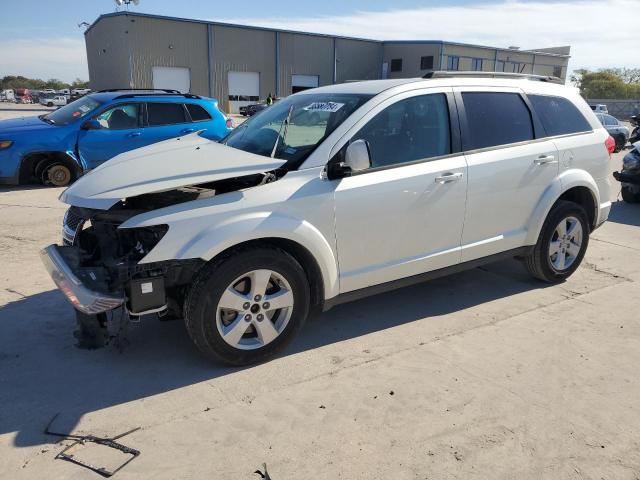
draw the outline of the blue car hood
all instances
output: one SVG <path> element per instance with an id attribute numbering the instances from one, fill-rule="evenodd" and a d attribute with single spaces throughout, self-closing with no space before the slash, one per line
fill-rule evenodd
<path id="1" fill-rule="evenodd" d="M 25 117 L 3 120 L 0 121 L 0 134 L 7 133 L 19 133 L 25 131 L 29 131 L 45 129 L 56 128 L 54 125 L 47 124 L 34 115 L 33 117 Z"/>

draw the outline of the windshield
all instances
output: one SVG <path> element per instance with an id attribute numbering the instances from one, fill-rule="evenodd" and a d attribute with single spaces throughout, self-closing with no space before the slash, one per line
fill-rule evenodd
<path id="1" fill-rule="evenodd" d="M 79 119 L 84 117 L 96 109 L 101 103 L 89 96 L 85 96 L 49 114 L 39 117 L 48 123 L 56 125 L 66 125 Z"/>
<path id="2" fill-rule="evenodd" d="M 314 151 L 316 147 L 359 107 L 372 97 L 368 95 L 346 94 L 314 94 L 310 93 L 289 97 L 267 108 L 232 131 L 222 142 L 228 146 L 259 155 L 286 160 L 285 168 L 295 169 Z"/>

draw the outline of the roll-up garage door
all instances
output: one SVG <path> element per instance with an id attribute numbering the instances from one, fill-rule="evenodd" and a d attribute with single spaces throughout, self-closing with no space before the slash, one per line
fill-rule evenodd
<path id="1" fill-rule="evenodd" d="M 313 88 L 319 87 L 319 75 L 299 75 L 295 74 L 297 75 L 292 75 L 292 93 L 296 94 L 295 93 Z"/>
<path id="2" fill-rule="evenodd" d="M 228 82 L 230 113 L 238 113 L 241 106 L 257 103 L 259 100 L 259 72 L 240 72 L 230 71 L 228 74 Z"/>
<path id="3" fill-rule="evenodd" d="M 183 93 L 189 93 L 191 85 L 190 72 L 190 68 L 178 67 L 162 67 L 154 66 L 152 68 L 153 88 L 158 89 L 170 89 L 177 90 Z"/>

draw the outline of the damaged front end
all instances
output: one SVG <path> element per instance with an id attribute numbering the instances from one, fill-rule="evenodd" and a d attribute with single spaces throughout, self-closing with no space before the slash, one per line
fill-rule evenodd
<path id="1" fill-rule="evenodd" d="M 207 199 L 221 194 L 257 186 L 277 180 L 282 171 L 269 172 L 225 179 L 203 185 L 182 187 L 162 192 L 154 192 L 119 201 L 108 210 L 71 206 L 64 215 L 62 231 L 62 245 L 51 245 L 41 252 L 43 262 L 48 272 L 58 287 L 77 310 L 88 315 L 103 313 L 123 306 L 132 317 L 153 313 L 163 315 L 180 316 L 186 291 L 196 272 L 206 263 L 200 259 L 171 260 L 149 263 L 140 263 L 143 258 L 158 244 L 169 229 L 168 224 L 136 228 L 119 228 L 123 223 L 139 214 L 183 203 Z"/>
<path id="2" fill-rule="evenodd" d="M 43 262 L 55 283 L 78 311 L 87 314 L 98 314 L 123 305 L 131 315 L 141 315 L 156 312 L 165 312 L 169 307 L 180 308 L 176 300 L 181 298 L 180 289 L 189 282 L 195 272 L 201 265 L 202 261 L 197 259 L 140 264 L 140 260 L 161 240 L 168 230 L 166 225 L 132 229 L 119 229 L 120 224 L 141 212 L 135 209 L 124 208 L 105 211 L 71 207 L 65 215 L 63 229 L 63 246 L 51 245 L 42 251 Z"/>

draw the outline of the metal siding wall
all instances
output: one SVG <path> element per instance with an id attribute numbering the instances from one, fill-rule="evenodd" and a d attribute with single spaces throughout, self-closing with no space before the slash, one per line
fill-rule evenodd
<path id="1" fill-rule="evenodd" d="M 135 88 L 152 88 L 152 66 L 179 67 L 185 67 L 190 69 L 191 83 L 191 93 L 209 96 L 208 65 L 208 47 L 207 26 L 203 24 L 133 16 L 128 18 L 128 39 L 132 54 L 132 77 Z"/>
<path id="2" fill-rule="evenodd" d="M 226 108 L 228 100 L 228 71 L 258 72 L 260 76 L 260 98 L 264 99 L 270 94 L 275 95 L 276 91 L 275 84 L 275 60 L 276 56 L 275 45 L 276 32 L 244 28 L 226 27 L 213 25 L 214 62 L 212 75 L 214 86 L 214 94 Z"/>
<path id="3" fill-rule="evenodd" d="M 427 70 L 421 70 L 421 56 L 434 56 L 434 69 L 438 69 L 440 54 L 440 44 L 401 43 L 385 42 L 384 45 L 383 61 L 389 63 L 389 69 L 388 78 L 413 78 L 423 76 Z M 391 72 L 391 59 L 403 58 L 402 72 Z"/>
<path id="4" fill-rule="evenodd" d="M 337 83 L 342 83 L 351 80 L 366 80 L 379 79 L 381 76 L 382 64 L 381 66 L 382 48 L 382 44 L 377 42 L 359 41 L 336 38 L 337 65 Z"/>
<path id="5" fill-rule="evenodd" d="M 123 17 L 108 17 L 103 19 L 90 30 L 85 36 L 90 85 L 90 89 L 97 90 L 115 88 L 130 88 L 129 53 L 127 38 L 127 19 Z"/>
<path id="6" fill-rule="evenodd" d="M 291 79 L 292 74 L 313 75 L 319 75 L 319 86 L 333 84 L 334 52 L 332 37 L 323 37 L 300 34 L 280 33 L 279 38 L 279 83 L 281 96 L 290 95 L 292 90 Z"/>

